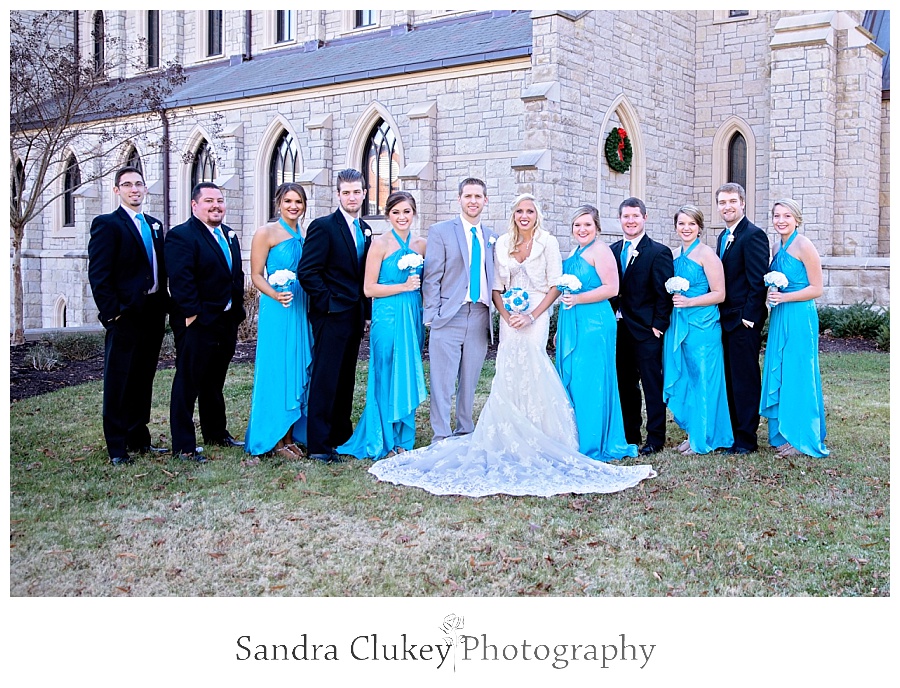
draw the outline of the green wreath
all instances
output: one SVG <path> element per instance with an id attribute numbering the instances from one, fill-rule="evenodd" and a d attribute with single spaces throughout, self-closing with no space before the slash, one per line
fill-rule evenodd
<path id="1" fill-rule="evenodd" d="M 624 128 L 613 128 L 607 137 L 605 144 L 605 156 L 608 164 L 611 169 L 616 172 L 621 173 L 627 172 L 630 168 L 633 154 L 632 145 Z"/>

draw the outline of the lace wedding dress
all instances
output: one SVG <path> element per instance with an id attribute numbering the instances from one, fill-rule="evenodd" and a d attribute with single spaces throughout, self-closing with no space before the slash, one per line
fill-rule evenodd
<path id="1" fill-rule="evenodd" d="M 434 494 L 478 497 L 493 494 L 548 496 L 567 493 L 611 493 L 635 486 L 642 480 L 656 475 L 651 466 L 613 466 L 590 458 L 578 452 L 578 436 L 573 412 L 557 373 L 546 352 L 550 319 L 546 311 L 531 325 L 516 331 L 500 320 L 500 341 L 491 391 L 472 434 L 447 438 L 432 445 L 375 462 L 369 471 L 382 481 L 422 488 Z M 531 310 L 540 303 L 545 294 L 532 289 L 547 282 L 544 272 L 536 279 L 529 275 L 546 268 L 534 252 L 522 265 L 511 259 L 504 287 L 523 286 L 529 293 Z M 498 257 L 503 251 L 498 241 Z"/>

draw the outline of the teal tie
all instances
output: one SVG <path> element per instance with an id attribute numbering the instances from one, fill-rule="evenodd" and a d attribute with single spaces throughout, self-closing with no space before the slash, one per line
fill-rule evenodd
<path id="1" fill-rule="evenodd" d="M 232 257 L 229 245 L 219 227 L 215 227 L 214 232 L 217 238 L 219 244 L 226 258 L 229 269 L 232 269 Z"/>
<path id="2" fill-rule="evenodd" d="M 630 241 L 625 241 L 620 256 L 620 262 L 622 269 L 623 274 L 626 270 L 627 264 L 627 260 L 631 243 Z"/>
<path id="3" fill-rule="evenodd" d="M 364 239 L 359 219 L 355 218 L 353 222 L 355 230 L 355 237 L 358 259 L 361 260 L 363 255 L 364 249 Z"/>
<path id="4" fill-rule="evenodd" d="M 722 241 L 719 255 L 720 259 L 724 256 L 725 251 L 728 244 L 728 239 L 731 233 L 727 227 L 722 237 Z"/>
<path id="5" fill-rule="evenodd" d="M 140 224 L 141 230 L 141 234 L 150 265 L 153 266 L 153 251 L 151 233 L 150 227 L 142 213 L 135 214 Z"/>
<path id="6" fill-rule="evenodd" d="M 478 239 L 476 226 L 471 228 L 472 236 L 472 246 L 470 266 L 470 296 L 473 303 L 478 303 L 480 296 L 481 268 L 481 247 Z"/>

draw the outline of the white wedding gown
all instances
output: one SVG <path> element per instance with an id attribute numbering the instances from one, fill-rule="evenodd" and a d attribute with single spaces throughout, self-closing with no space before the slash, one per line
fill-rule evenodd
<path id="1" fill-rule="evenodd" d="M 578 437 L 573 411 L 557 373 L 546 352 L 550 319 L 545 311 L 534 323 L 517 331 L 500 320 L 500 341 L 491 391 L 472 434 L 453 436 L 431 445 L 375 462 L 369 471 L 382 481 L 417 487 L 438 495 L 459 495 L 477 497 L 494 494 L 547 496 L 568 493 L 612 493 L 636 486 L 642 479 L 657 476 L 650 465 L 616 466 L 594 460 L 578 452 Z M 546 295 L 532 290 L 525 270 L 513 268 L 509 286 L 522 286 L 530 292 L 530 308 L 536 307 Z"/>

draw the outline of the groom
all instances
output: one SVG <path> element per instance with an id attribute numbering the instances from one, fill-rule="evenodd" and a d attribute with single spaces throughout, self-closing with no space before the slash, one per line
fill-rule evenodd
<path id="1" fill-rule="evenodd" d="M 493 278 L 493 246 L 497 235 L 481 224 L 481 214 L 487 202 L 486 185 L 481 179 L 467 178 L 459 184 L 459 201 L 461 213 L 458 217 L 430 226 L 427 237 L 428 245 L 423 275 L 424 324 L 430 327 L 429 347 L 431 392 L 430 415 L 434 443 L 451 435 L 450 418 L 451 398 L 455 388 L 457 393 L 455 435 L 466 435 L 474 430 L 473 410 L 475 390 L 487 351 L 489 324 L 489 308 Z"/>

